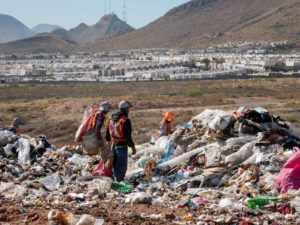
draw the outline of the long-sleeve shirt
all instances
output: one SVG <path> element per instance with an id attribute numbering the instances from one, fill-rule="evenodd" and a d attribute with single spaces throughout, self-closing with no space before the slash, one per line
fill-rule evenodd
<path id="1" fill-rule="evenodd" d="M 134 147 L 135 145 L 132 139 L 131 132 L 132 134 L 132 128 L 130 119 L 127 119 L 123 125 L 123 131 L 125 142 L 123 142 L 117 143 L 121 145 L 124 144 L 128 145 L 130 147 Z M 111 138 L 109 130 L 109 126 L 107 127 L 106 136 L 106 141 L 111 141 Z M 112 119 L 114 116 L 114 115 L 118 116 L 119 119 L 122 115 L 119 111 L 118 113 L 112 115 Z"/>
<path id="2" fill-rule="evenodd" d="M 96 122 L 95 127 L 98 139 L 99 141 L 101 137 L 101 130 L 104 125 L 105 127 L 104 121 L 105 123 L 105 119 L 103 115 L 101 114 L 103 113 L 99 113 L 96 117 Z"/>
<path id="3" fill-rule="evenodd" d="M 160 135 L 158 136 L 162 137 L 163 136 L 167 136 L 167 125 L 163 123 L 160 125 Z"/>

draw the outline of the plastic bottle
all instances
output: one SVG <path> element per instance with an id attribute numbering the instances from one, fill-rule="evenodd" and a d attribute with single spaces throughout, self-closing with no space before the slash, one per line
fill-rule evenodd
<path id="1" fill-rule="evenodd" d="M 246 203 L 249 208 L 253 209 L 257 208 L 260 209 L 260 208 L 268 203 L 268 201 L 277 201 L 280 199 L 275 197 L 269 196 L 262 196 L 260 197 L 254 198 L 247 200 L 247 203 Z"/>
<path id="2" fill-rule="evenodd" d="M 123 184 L 113 181 L 112 182 L 113 190 L 115 186 L 118 190 L 119 191 L 125 193 L 132 192 L 133 190 L 133 186 L 131 185 L 127 185 Z"/>

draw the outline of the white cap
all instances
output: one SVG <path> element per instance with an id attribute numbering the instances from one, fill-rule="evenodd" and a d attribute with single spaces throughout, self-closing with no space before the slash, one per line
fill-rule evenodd
<path id="1" fill-rule="evenodd" d="M 119 109 L 125 108 L 129 108 L 134 106 L 128 101 L 124 100 L 120 102 L 119 105 Z"/>

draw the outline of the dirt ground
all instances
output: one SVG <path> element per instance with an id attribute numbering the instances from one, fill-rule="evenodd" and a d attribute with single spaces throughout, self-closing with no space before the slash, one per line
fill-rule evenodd
<path id="1" fill-rule="evenodd" d="M 168 218 L 172 218 L 176 216 L 184 216 L 192 213 L 194 218 L 202 213 L 195 212 L 185 209 L 172 209 L 159 206 L 160 207 L 149 205 L 137 205 L 133 206 L 126 204 L 110 204 L 104 203 L 97 207 L 90 209 L 86 207 L 78 208 L 79 209 L 53 207 L 49 206 L 43 207 L 38 206 L 33 208 L 23 207 L 21 203 L 2 200 L 0 210 L 0 224 L 3 225 L 7 224 L 14 225 L 21 225 L 25 224 L 40 225 L 48 223 L 47 215 L 51 209 L 55 209 L 60 210 L 65 213 L 70 212 L 76 215 L 88 214 L 98 218 L 104 219 L 105 224 L 166 224 L 172 224 Z M 149 218 L 153 214 L 162 214 L 160 218 Z M 141 216 L 142 213 L 147 214 L 146 216 Z"/>

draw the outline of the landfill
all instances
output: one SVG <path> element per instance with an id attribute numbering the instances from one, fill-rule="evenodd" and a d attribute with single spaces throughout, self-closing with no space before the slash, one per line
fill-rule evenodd
<path id="1" fill-rule="evenodd" d="M 184 126 L 178 126 L 170 137 L 153 137 L 151 142 L 137 146 L 137 153 L 129 156 L 128 170 L 125 181 L 120 183 L 97 172 L 102 165 L 101 154 L 88 155 L 81 146 L 65 146 L 59 150 L 49 143 L 44 135 L 32 138 L 22 134 L 16 135 L 8 131 L 0 131 L 0 203 L 0 223 L 10 224 L 9 217 L 30 212 L 25 220 L 17 223 L 32 224 L 70 225 L 101 224 L 254 224 L 300 224 L 300 135 L 294 132 L 290 123 L 262 107 L 247 109 L 243 107 L 236 110 L 227 111 L 206 109 Z M 4 208 L 10 205 L 15 207 Z M 16 212 L 10 216 L 11 211 Z"/>

